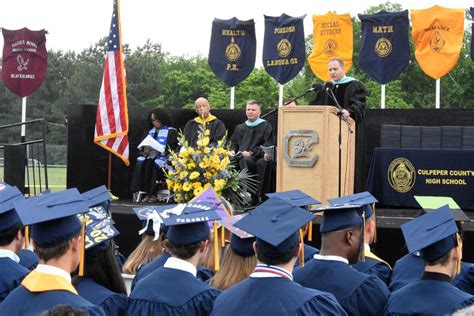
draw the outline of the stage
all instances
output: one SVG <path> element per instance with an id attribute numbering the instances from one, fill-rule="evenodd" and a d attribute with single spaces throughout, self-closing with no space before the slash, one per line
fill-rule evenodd
<path id="1" fill-rule="evenodd" d="M 371 246 L 375 253 L 388 262 L 393 265 L 397 259 L 401 257 L 407 253 L 403 237 L 400 229 L 400 225 L 417 216 L 420 211 L 419 209 L 381 208 L 376 208 L 377 224 L 377 243 Z M 112 216 L 121 234 L 115 238 L 121 252 L 126 256 L 132 252 L 135 246 L 139 244 L 141 237 L 137 234 L 141 227 L 141 223 L 135 215 L 133 208 L 145 206 L 152 204 L 136 203 L 129 200 L 120 200 L 111 202 Z M 464 224 L 464 235 L 465 245 L 470 245 L 474 243 L 474 212 L 465 212 L 471 221 Z M 313 240 L 305 242 L 319 248 L 320 244 L 319 228 L 320 218 L 318 215 L 314 220 L 313 233 Z M 474 248 L 465 246 L 463 249 L 463 260 L 469 262 L 474 262 Z"/>

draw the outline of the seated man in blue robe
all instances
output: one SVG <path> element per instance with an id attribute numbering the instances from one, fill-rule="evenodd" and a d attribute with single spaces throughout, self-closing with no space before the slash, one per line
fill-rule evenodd
<path id="1" fill-rule="evenodd" d="M 292 270 L 302 248 L 298 235 L 297 230 L 314 217 L 310 212 L 276 197 L 272 197 L 260 205 L 251 213 L 233 225 L 238 228 L 256 236 L 254 247 L 257 258 L 257 265 L 250 277 L 223 292 L 215 301 L 212 315 L 347 315 L 332 294 L 302 287 L 293 281 Z"/>
<path id="2" fill-rule="evenodd" d="M 206 315 L 210 313 L 214 300 L 221 292 L 196 278 L 197 267 L 207 254 L 210 234 L 209 221 L 221 219 L 214 209 L 209 203 L 192 202 L 187 204 L 180 204 L 159 214 L 164 224 L 168 226 L 166 246 L 171 254 L 163 266 L 150 274 L 145 278 L 138 282 L 130 295 L 130 304 L 128 310 L 128 315 Z"/>
<path id="3" fill-rule="evenodd" d="M 360 205 L 350 205 L 318 207 L 317 211 L 324 211 L 323 217 L 320 228 L 321 235 L 321 247 L 320 254 L 315 255 L 313 260 L 309 261 L 304 267 L 295 272 L 295 281 L 306 287 L 332 293 L 348 314 L 353 315 L 379 315 L 383 312 L 389 293 L 387 286 L 377 277 L 365 274 L 353 269 L 350 265 L 358 262 L 363 256 L 363 220 L 360 215 Z"/>
<path id="4" fill-rule="evenodd" d="M 38 196 L 22 201 L 14 202 L 15 209 L 22 223 L 31 227 L 31 236 L 35 250 L 41 263 L 24 278 L 19 287 L 12 291 L 0 306 L 0 315 L 38 315 L 61 304 L 84 309 L 91 315 L 104 315 L 103 311 L 78 295 L 76 290 L 71 283 L 70 273 L 76 270 L 81 260 L 81 251 L 83 247 L 82 232 L 83 225 L 76 214 L 84 213 L 89 209 L 77 189 L 70 189 L 65 191 Z"/>
<path id="5" fill-rule="evenodd" d="M 18 287 L 23 279 L 30 271 L 21 265 L 19 255 L 21 249 L 23 245 L 24 239 L 21 222 L 16 213 L 13 204 L 15 200 L 24 199 L 22 193 L 15 187 L 7 187 L 0 191 L 0 279 L 0 303 L 4 300 L 7 295 L 13 290 Z"/>
<path id="6" fill-rule="evenodd" d="M 459 271 L 462 254 L 462 244 L 454 218 L 447 204 L 435 211 L 426 214 L 402 225 L 401 228 L 410 253 L 420 252 L 425 264 L 424 272 L 420 279 L 392 293 L 385 308 L 385 315 L 406 315 L 410 314 L 425 315 L 447 315 L 465 307 L 474 304 L 474 296 L 460 290 L 452 285 L 451 281 Z"/>
<path id="7" fill-rule="evenodd" d="M 384 282 L 388 287 L 392 270 L 389 264 L 385 261 L 377 256 L 371 251 L 370 244 L 374 243 L 376 238 L 376 219 L 375 212 L 371 205 L 372 204 L 378 202 L 368 191 L 338 198 L 330 199 L 328 201 L 332 206 L 343 205 L 349 203 L 361 206 L 361 210 L 364 214 L 365 221 L 364 228 L 364 254 L 365 260 L 357 263 L 352 266 L 354 269 L 367 274 L 376 276 Z"/>

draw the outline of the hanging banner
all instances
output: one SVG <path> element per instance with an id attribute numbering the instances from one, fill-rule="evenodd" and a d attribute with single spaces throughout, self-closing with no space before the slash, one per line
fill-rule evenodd
<path id="1" fill-rule="evenodd" d="M 304 28 L 303 21 L 306 15 L 299 17 L 293 17 L 283 14 L 278 17 L 265 16 L 265 32 L 262 58 L 264 67 L 268 74 L 281 84 L 285 84 L 295 77 L 304 65 L 305 59 L 305 49 Z"/>
<path id="2" fill-rule="evenodd" d="M 400 12 L 392 13 L 382 10 L 375 14 L 369 15 L 359 15 L 361 22 L 361 32 L 362 36 L 359 57 L 359 67 L 372 79 L 381 84 L 385 84 L 395 79 L 408 66 L 410 59 L 410 51 L 408 34 L 409 28 L 408 10 Z"/>
<path id="3" fill-rule="evenodd" d="M 411 10 L 412 30 L 412 35 L 415 46 L 415 57 L 421 68 L 427 75 L 434 79 L 439 79 L 450 71 L 456 64 L 458 60 L 463 40 L 464 32 L 464 9 L 451 9 L 435 5 L 430 8 L 422 10 Z"/>
<path id="4" fill-rule="evenodd" d="M 327 15 L 313 16 L 313 47 L 312 52 L 308 59 L 311 68 L 318 78 L 324 81 L 328 81 L 331 79 L 328 70 L 328 62 L 331 58 L 338 57 L 343 59 L 345 64 L 346 74 L 352 66 L 353 44 L 353 31 L 351 18 L 349 14 L 338 15 L 329 11 Z"/>
<path id="5" fill-rule="evenodd" d="M 211 69 L 219 79 L 230 86 L 235 86 L 247 77 L 254 69 L 256 56 L 256 41 L 254 20 L 242 21 L 235 18 L 228 20 L 213 19 L 208 63 Z"/>
<path id="6" fill-rule="evenodd" d="M 471 33 L 471 60 L 473 60 L 474 62 L 474 39 L 473 41 L 474 35 L 474 22 L 471 22 L 472 26 Z M 470 10 L 470 14 L 472 19 L 474 20 L 474 7 L 471 7 Z"/>
<path id="7" fill-rule="evenodd" d="M 15 94 L 21 97 L 29 96 L 38 89 L 45 79 L 47 70 L 47 52 L 45 44 L 46 42 L 45 30 L 34 31 L 24 28 L 17 30 L 9 30 L 2 28 L 4 40 L 2 67 L 2 79 L 6 87 Z"/>

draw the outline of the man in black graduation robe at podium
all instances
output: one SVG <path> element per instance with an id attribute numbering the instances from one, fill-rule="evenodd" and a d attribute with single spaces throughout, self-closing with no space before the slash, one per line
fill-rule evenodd
<path id="1" fill-rule="evenodd" d="M 322 91 L 318 92 L 314 100 L 309 104 L 314 105 L 336 105 L 329 90 L 331 90 L 333 94 L 342 108 L 343 117 L 351 117 L 356 123 L 356 140 L 355 175 L 354 192 L 359 192 L 364 191 L 365 173 L 365 117 L 366 99 L 367 93 L 362 83 L 354 78 L 346 76 L 346 72 L 344 62 L 341 58 L 332 58 L 328 63 L 328 69 L 333 84 L 327 83 Z"/>

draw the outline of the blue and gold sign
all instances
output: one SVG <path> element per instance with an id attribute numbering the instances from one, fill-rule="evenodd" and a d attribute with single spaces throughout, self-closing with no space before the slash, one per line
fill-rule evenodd
<path id="1" fill-rule="evenodd" d="M 383 10 L 371 15 L 359 15 L 361 22 L 362 40 L 359 55 L 359 64 L 363 71 L 367 73 L 372 79 L 382 84 L 385 84 L 397 78 L 400 73 L 406 68 L 409 63 L 410 57 L 410 51 L 408 33 L 409 27 L 408 10 L 392 13 Z"/>
<path id="2" fill-rule="evenodd" d="M 304 65 L 305 59 L 305 51 L 304 28 L 303 21 L 306 16 L 297 17 L 293 17 L 283 14 L 278 17 L 265 16 L 265 30 L 263 52 L 263 64 L 266 71 L 277 81 L 281 84 L 285 84 L 295 77 Z"/>
<path id="3" fill-rule="evenodd" d="M 212 27 L 209 55 L 208 62 L 211 69 L 219 79 L 230 86 L 235 86 L 247 77 L 254 69 L 256 56 L 256 47 L 255 26 L 253 20 L 243 21 L 233 18 L 229 20 L 214 19 Z"/>

